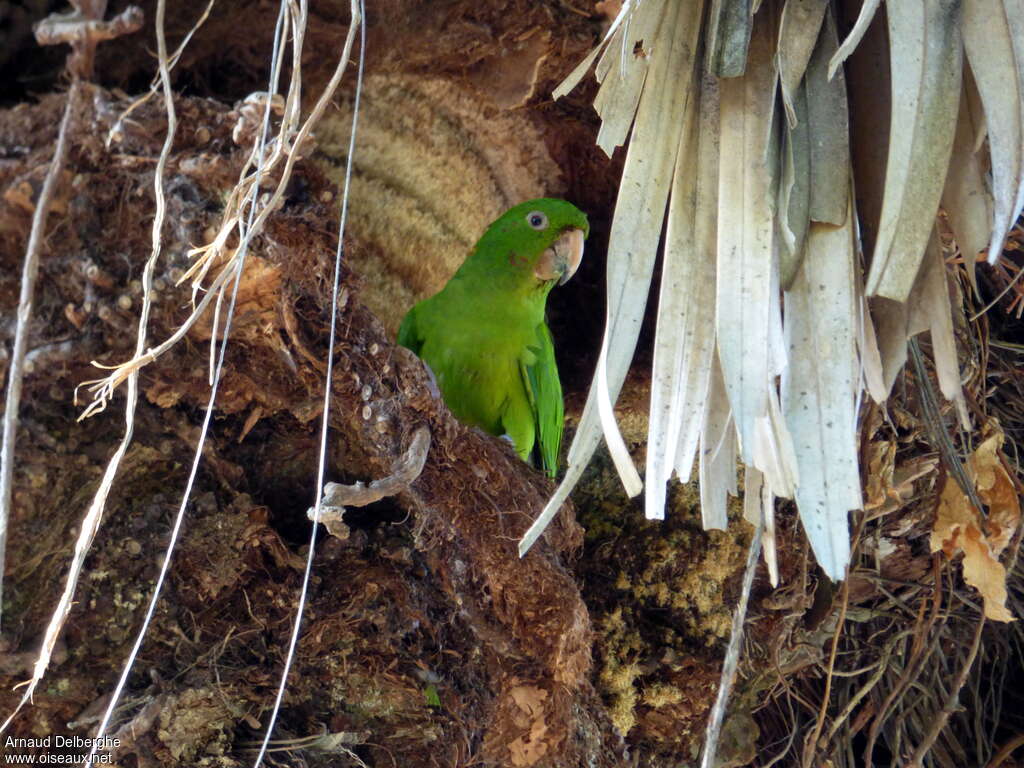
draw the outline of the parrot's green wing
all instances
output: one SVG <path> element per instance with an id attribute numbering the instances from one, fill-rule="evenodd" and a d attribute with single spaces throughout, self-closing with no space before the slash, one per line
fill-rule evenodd
<path id="1" fill-rule="evenodd" d="M 537 441 L 543 468 L 550 477 L 554 477 L 557 471 L 560 447 L 564 424 L 564 405 L 551 334 L 546 324 L 542 322 L 538 328 L 538 344 L 528 348 L 528 359 L 521 360 L 520 366 L 525 386 L 535 416 Z"/>

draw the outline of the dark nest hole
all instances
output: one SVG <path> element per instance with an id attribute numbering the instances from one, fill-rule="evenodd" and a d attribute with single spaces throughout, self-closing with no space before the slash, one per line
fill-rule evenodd
<path id="1" fill-rule="evenodd" d="M 568 283 L 553 290 L 548 298 L 547 319 L 554 338 L 560 377 L 567 400 L 582 405 L 590 387 L 600 350 L 605 327 L 606 303 L 606 258 L 611 225 L 610 213 L 614 210 L 614 196 L 602 201 L 592 209 L 586 209 L 587 191 L 571 183 L 564 197 L 583 208 L 588 215 L 592 231 L 586 243 L 584 259 L 578 271 Z M 648 378 L 652 363 L 662 259 L 660 252 L 654 270 L 639 338 L 630 370 L 642 378 Z M 617 184 L 624 153 L 620 147 L 608 163 L 608 174 Z"/>
<path id="2" fill-rule="evenodd" d="M 242 488 L 251 495 L 254 502 L 268 508 L 268 523 L 289 546 L 296 547 L 308 542 L 311 524 L 306 513 L 313 501 L 309 478 L 316 476 L 319 453 L 319 431 L 315 422 L 302 424 L 291 415 L 283 414 L 259 421 L 241 440 L 234 436 L 243 434 L 245 415 L 238 415 L 219 420 L 212 428 L 222 432 L 218 447 L 220 455 L 244 468 L 245 478 Z"/>
<path id="3" fill-rule="evenodd" d="M 258 422 L 241 440 L 234 436 L 243 434 L 246 415 L 237 415 L 217 419 L 210 428 L 221 435 L 213 435 L 219 456 L 244 469 L 244 480 L 238 489 L 250 494 L 254 503 L 267 507 L 267 522 L 291 548 L 299 548 L 308 545 L 312 524 L 307 513 L 315 502 L 309 481 L 318 474 L 320 427 L 318 421 L 302 423 L 290 414 L 282 414 Z M 387 498 L 364 507 L 351 507 L 346 510 L 344 523 L 352 529 L 368 533 L 384 527 L 394 535 L 395 525 L 409 521 L 409 514 L 391 499 Z M 344 471 L 344 445 L 330 439 L 325 482 L 352 483 L 361 480 Z M 321 528 L 322 540 L 327 534 Z M 198 410 L 193 416 L 202 418 Z M 402 529 L 408 534 L 407 525 Z"/>

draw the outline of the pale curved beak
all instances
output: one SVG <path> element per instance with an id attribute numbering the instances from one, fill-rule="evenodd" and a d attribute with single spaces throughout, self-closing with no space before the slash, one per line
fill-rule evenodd
<path id="1" fill-rule="evenodd" d="M 537 278 L 545 282 L 557 279 L 559 285 L 563 285 L 571 278 L 578 268 L 581 262 L 584 248 L 585 233 L 580 229 L 573 228 L 565 231 L 558 238 L 539 258 L 534 271 Z"/>

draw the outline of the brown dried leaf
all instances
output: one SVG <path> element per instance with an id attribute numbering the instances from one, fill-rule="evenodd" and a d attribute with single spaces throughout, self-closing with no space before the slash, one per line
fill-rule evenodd
<path id="1" fill-rule="evenodd" d="M 244 272 L 239 282 L 235 310 L 235 319 L 231 330 L 236 336 L 241 333 L 271 334 L 278 324 L 278 314 L 277 305 L 281 290 L 282 275 L 281 268 L 261 256 L 250 254 L 247 258 Z M 196 341 L 208 341 L 211 336 L 216 312 L 208 311 L 195 323 L 189 335 Z M 227 312 L 223 310 L 218 317 L 218 335 L 222 334 Z M 230 295 L 230 286 L 226 289 L 225 301 Z"/>
<path id="2" fill-rule="evenodd" d="M 522 723 L 524 725 L 528 724 L 531 719 L 543 713 L 544 709 L 544 702 L 548 697 L 548 692 L 542 688 L 529 685 L 518 685 L 510 690 L 509 693 L 515 703 L 525 716 Z"/>
<path id="3" fill-rule="evenodd" d="M 995 621 L 1014 621 L 1014 616 L 1006 607 L 1006 571 L 998 557 L 1016 526 L 1016 522 L 1007 534 L 1003 526 L 1012 520 L 1019 521 L 1019 504 L 1010 479 L 1003 468 L 997 452 L 1003 434 L 997 433 L 983 443 L 968 460 L 975 479 L 979 494 L 992 509 L 992 516 L 998 515 L 998 528 L 993 543 L 983 530 L 980 516 L 953 478 L 947 475 L 939 501 L 936 520 L 931 537 L 931 552 L 941 550 L 951 559 L 960 551 L 964 553 L 963 570 L 965 580 L 980 592 L 984 600 L 984 616 Z"/>
<path id="4" fill-rule="evenodd" d="M 615 19 L 621 11 L 622 7 L 622 0 L 601 0 L 595 3 L 595 13 L 602 16 L 609 22 Z"/>
<path id="5" fill-rule="evenodd" d="M 936 455 L 920 457 L 906 461 L 894 470 L 889 491 L 889 501 L 896 505 L 893 509 L 897 509 L 910 502 L 915 493 L 915 482 L 933 472 L 940 461 Z"/>
<path id="6" fill-rule="evenodd" d="M 865 499 L 863 508 L 875 517 L 881 517 L 901 509 L 909 503 L 917 492 L 917 481 L 933 473 L 939 460 L 935 455 L 923 456 L 903 462 L 897 467 L 895 462 L 896 444 L 882 440 L 869 443 L 867 461 L 868 465 L 864 491 Z"/>
<path id="7" fill-rule="evenodd" d="M 867 460 L 867 477 L 865 487 L 865 496 L 864 509 L 869 510 L 876 509 L 884 505 L 889 498 L 889 492 L 892 487 L 896 448 L 895 444 L 885 441 L 876 441 L 869 444 Z"/>
<path id="8" fill-rule="evenodd" d="M 978 528 L 978 518 L 968 499 L 951 476 L 946 476 L 938 505 L 936 519 L 930 539 L 930 548 L 932 552 L 942 550 L 947 557 L 952 558 L 960 548 L 963 531 L 970 527 Z"/>
<path id="9" fill-rule="evenodd" d="M 3 200 L 12 207 L 18 208 L 29 214 L 33 213 L 44 183 L 49 164 L 48 163 L 34 169 L 14 180 L 3 193 Z M 65 214 L 67 210 L 72 178 L 71 172 L 65 169 L 57 183 L 50 204 L 50 213 Z"/>
<path id="10" fill-rule="evenodd" d="M 1013 482 L 1004 465 L 999 453 L 1005 436 L 999 429 L 981 444 L 970 458 L 968 463 L 969 469 L 975 481 L 980 498 L 989 508 L 989 513 L 984 525 L 988 542 L 997 557 L 1005 549 L 1020 523 L 1021 515 L 1020 501 Z"/>
<path id="11" fill-rule="evenodd" d="M 36 207 L 34 202 L 35 192 L 28 181 L 22 180 L 11 185 L 4 193 L 3 197 L 6 202 L 12 206 L 20 208 L 28 213 L 32 213 Z"/>
<path id="12" fill-rule="evenodd" d="M 470 82 L 500 109 L 507 110 L 523 107 L 535 94 L 540 70 L 549 53 L 550 32 L 542 32 L 527 39 L 518 41 L 500 49 L 495 55 L 484 60 L 470 78 Z"/>
<path id="13" fill-rule="evenodd" d="M 549 749 L 549 745 L 545 739 L 549 728 L 545 719 L 545 701 L 548 697 L 548 692 L 541 688 L 531 685 L 517 685 L 508 692 L 518 709 L 513 717 L 514 722 L 523 732 L 508 744 L 511 765 L 521 768 L 528 768 L 543 758 Z"/>
<path id="14" fill-rule="evenodd" d="M 973 525 L 964 530 L 962 544 L 964 555 L 963 571 L 966 582 L 977 588 L 984 599 L 984 615 L 989 619 L 1006 622 L 1014 621 L 1015 617 L 1006 607 L 1007 594 L 1005 569 L 994 554 L 983 533 Z"/>

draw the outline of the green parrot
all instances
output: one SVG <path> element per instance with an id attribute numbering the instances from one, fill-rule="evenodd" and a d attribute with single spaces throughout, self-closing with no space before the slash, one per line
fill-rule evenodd
<path id="1" fill-rule="evenodd" d="M 578 268 L 589 227 L 586 215 L 572 204 L 559 199 L 541 198 L 516 205 L 490 225 L 460 268 L 439 293 L 414 305 L 403 320 L 397 342 L 417 354 L 432 370 L 447 406 L 460 421 L 497 436 L 508 435 L 522 459 L 529 461 L 536 443 L 541 464 L 548 475 L 555 477 L 564 422 L 564 405 L 551 334 L 545 320 L 546 299 L 554 283 L 564 284 Z"/>

